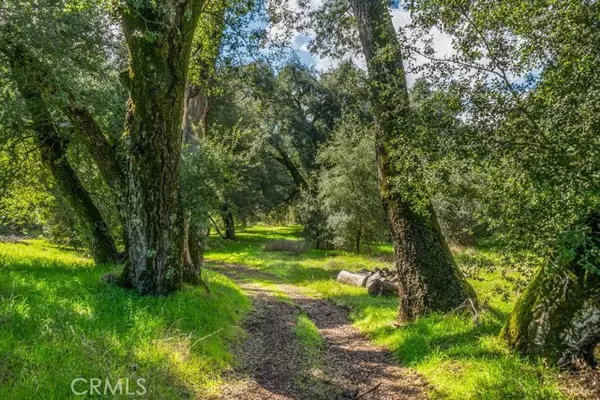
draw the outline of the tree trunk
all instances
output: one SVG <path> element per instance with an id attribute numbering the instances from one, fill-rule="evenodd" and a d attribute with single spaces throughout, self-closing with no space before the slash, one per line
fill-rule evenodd
<path id="1" fill-rule="evenodd" d="M 66 145 L 49 137 L 44 137 L 38 134 L 36 140 L 41 153 L 42 162 L 49 168 L 63 195 L 74 210 L 80 220 L 90 233 L 89 248 L 95 263 L 112 263 L 118 261 L 117 250 L 107 224 L 66 158 Z"/>
<path id="2" fill-rule="evenodd" d="M 74 125 L 79 137 L 99 168 L 101 174 L 113 192 L 115 201 L 120 214 L 123 230 L 125 225 L 124 214 L 124 196 L 125 178 L 123 169 L 119 163 L 114 148 L 111 146 L 89 111 L 84 107 L 76 106 L 73 94 L 56 85 L 52 76 L 28 49 L 21 45 L 17 45 L 12 53 L 7 46 L 5 53 L 12 59 L 13 67 L 21 76 L 17 77 L 23 90 L 29 90 L 32 100 L 40 102 L 37 106 L 32 103 L 32 107 L 44 107 L 42 113 L 50 115 L 43 96 L 49 96 L 58 104 L 65 115 Z M 123 239 L 126 247 L 128 242 L 124 232 Z"/>
<path id="3" fill-rule="evenodd" d="M 224 206 L 222 212 L 221 216 L 224 224 L 225 229 L 225 233 L 224 238 L 230 240 L 236 240 L 235 228 L 234 217 L 232 213 L 227 206 Z"/>
<path id="4" fill-rule="evenodd" d="M 110 234 L 108 226 L 71 166 L 66 156 L 66 140 L 62 139 L 42 96 L 43 89 L 40 85 L 43 79 L 38 70 L 30 65 L 31 60 L 26 57 L 25 48 L 11 49 L 7 47 L 3 51 L 8 58 L 19 90 L 24 99 L 28 110 L 33 121 L 33 129 L 43 164 L 50 170 L 61 192 L 73 209 L 84 227 L 90 231 L 90 251 L 96 263 L 103 263 L 114 262 L 117 257 L 116 247 Z"/>
<path id="5" fill-rule="evenodd" d="M 519 300 L 501 334 L 508 342 L 511 347 L 526 355 L 544 357 L 560 366 L 570 367 L 575 359 L 581 359 L 595 367 L 594 351 L 600 340 L 600 274 L 585 268 L 582 261 L 584 254 L 583 248 L 578 248 L 574 260 L 562 265 L 549 264 L 540 270 L 533 281 Z M 593 245 L 600 246 L 600 210 L 589 217 L 588 222 L 591 234 L 589 238 Z"/>
<path id="6" fill-rule="evenodd" d="M 126 178 L 124 168 L 119 161 L 115 147 L 111 145 L 92 115 L 87 108 L 76 105 L 72 99 L 69 104 L 63 107 L 64 112 L 75 127 L 79 137 L 96 164 L 103 178 L 113 192 L 118 207 L 125 210 L 124 196 L 126 185 Z"/>
<path id="7" fill-rule="evenodd" d="M 192 222 L 189 226 L 188 245 L 189 263 L 186 263 L 184 267 L 184 282 L 196 285 L 203 283 L 201 273 L 204 257 L 204 252 L 206 237 L 205 231 L 202 225 L 197 223 Z"/>
<path id="8" fill-rule="evenodd" d="M 125 133 L 128 147 L 128 184 L 127 189 L 129 253 L 128 266 L 125 270 L 124 284 L 132 287 L 141 294 L 168 294 L 182 287 L 183 280 L 184 221 L 180 192 L 180 155 L 182 144 L 182 123 L 187 74 L 192 40 L 203 1 L 181 0 L 164 0 L 124 5 L 120 11 L 123 29 L 130 56 L 128 73 L 121 76 L 130 93 Z"/>
<path id="9" fill-rule="evenodd" d="M 35 82 L 21 70 L 19 65 L 16 61 L 12 65 L 20 92 L 25 100 L 26 106 L 33 120 L 33 130 L 35 134 L 35 139 L 40 152 L 42 162 L 51 172 L 60 190 L 61 194 L 65 197 L 84 227 L 90 232 L 89 248 L 95 263 L 108 263 L 115 262 L 117 258 L 117 251 L 107 225 L 100 212 L 93 202 L 89 194 L 83 186 L 69 162 L 66 155 L 67 145 L 66 140 L 62 139 L 54 123 Z"/>
<path id="10" fill-rule="evenodd" d="M 269 144 L 275 149 L 278 154 L 273 156 L 275 160 L 287 169 L 294 183 L 296 196 L 300 194 L 302 190 L 307 190 L 309 186 L 308 183 L 298 168 L 290 157 L 287 152 L 283 147 L 279 145 L 275 139 L 269 141 Z"/>
<path id="11" fill-rule="evenodd" d="M 337 280 L 339 282 L 356 286 L 365 286 L 368 278 L 370 274 L 360 273 L 355 273 L 343 270 L 338 273 Z"/>
<path id="12" fill-rule="evenodd" d="M 208 100 L 204 88 L 196 85 L 187 85 L 186 92 L 183 125 L 183 134 L 185 139 L 190 139 L 196 136 L 200 139 L 207 132 L 206 122 L 206 118 L 208 111 Z"/>
<path id="13" fill-rule="evenodd" d="M 98 167 L 100 173 L 110 189 L 118 211 L 122 229 L 121 234 L 125 249 L 125 254 L 127 254 L 128 247 L 127 220 L 126 197 L 126 178 L 124 168 L 119 159 L 115 147 L 110 144 L 101 129 L 88 109 L 77 105 L 71 100 L 68 105 L 63 106 L 63 111 L 74 125 L 80 139 Z"/>
<path id="14" fill-rule="evenodd" d="M 391 231 L 395 252 L 395 262 L 400 278 L 400 295 L 399 320 L 408 322 L 430 311 L 448 311 L 457 307 L 470 297 L 474 298 L 475 294 L 458 269 L 442 234 L 432 206 L 427 207 L 427 213 L 418 213 L 414 211 L 415 206 L 393 187 L 392 180 L 403 176 L 392 159 L 392 151 L 403 151 L 397 144 L 398 140 L 411 133 L 414 127 L 411 121 L 409 99 L 400 46 L 387 8 L 387 3 L 380 0 L 349 0 L 357 23 L 360 40 L 367 64 L 371 89 L 371 99 L 376 127 L 376 151 L 380 185 L 380 194 Z"/>
<path id="15" fill-rule="evenodd" d="M 184 221 L 184 249 L 183 253 L 184 257 L 184 267 L 193 264 L 191 257 L 189 240 L 190 230 L 191 217 L 190 212 L 185 212 Z"/>

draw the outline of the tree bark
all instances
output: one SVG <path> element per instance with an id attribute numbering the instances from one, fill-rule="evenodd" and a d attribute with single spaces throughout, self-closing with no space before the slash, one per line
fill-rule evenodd
<path id="1" fill-rule="evenodd" d="M 508 342 L 511 347 L 527 355 L 545 358 L 560 366 L 571 367 L 575 359 L 581 359 L 594 367 L 597 362 L 594 357 L 594 351 L 600 340 L 600 274 L 585 268 L 581 262 L 584 252 L 583 248 L 578 248 L 574 260 L 562 265 L 545 265 L 538 273 L 533 281 L 519 300 L 501 334 Z M 591 215 L 587 221 L 591 234 L 589 238 L 595 246 L 600 246 L 600 210 Z"/>
<path id="2" fill-rule="evenodd" d="M 371 99 L 376 127 L 376 150 L 380 187 L 380 194 L 391 231 L 395 252 L 395 262 L 400 278 L 400 292 L 399 321 L 404 322 L 412 321 L 419 316 L 432 311 L 446 312 L 459 306 L 468 298 L 475 298 L 475 294 L 458 269 L 442 234 L 432 206 L 427 207 L 428 213 L 417 213 L 411 203 L 393 187 L 392 180 L 402 176 L 392 158 L 392 151 L 403 151 L 394 147 L 398 139 L 410 133 L 414 128 L 411 121 L 408 93 L 400 46 L 387 7 L 387 3 L 380 0 L 349 0 L 357 23 L 360 40 L 367 64 L 371 89 Z"/>
<path id="3" fill-rule="evenodd" d="M 225 207 L 224 205 L 221 216 L 224 224 L 225 229 L 225 233 L 224 238 L 230 240 L 236 240 L 235 227 L 235 223 L 233 214 L 226 205 Z"/>
<path id="4" fill-rule="evenodd" d="M 120 10 L 123 29 L 130 56 L 128 73 L 122 75 L 122 80 L 129 90 L 130 94 L 125 132 L 128 147 L 127 226 L 129 240 L 128 265 L 124 272 L 123 283 L 144 295 L 160 295 L 170 293 L 181 288 L 183 283 L 184 223 L 180 192 L 180 155 L 182 144 L 182 123 L 187 74 L 192 40 L 203 1 L 181 0 L 163 0 L 154 2 L 124 5 Z"/>
<path id="5" fill-rule="evenodd" d="M 125 179 L 123 166 L 119 162 L 115 148 L 110 145 L 104 134 L 87 108 L 77 104 L 72 93 L 67 89 L 56 84 L 51 74 L 36 58 L 32 53 L 22 45 L 17 45 L 13 52 L 6 46 L 4 53 L 16 55 L 11 57 L 15 65 L 31 87 L 36 89 L 41 101 L 45 102 L 44 97 L 49 98 L 56 104 L 75 127 L 78 136 L 98 167 L 101 175 L 111 190 L 118 209 L 124 231 L 125 227 L 125 207 L 124 203 Z M 123 231 L 123 241 L 127 247 L 127 236 Z"/>
<path id="6" fill-rule="evenodd" d="M 75 104 L 74 100 L 70 100 L 68 104 L 62 107 L 64 112 L 75 127 L 79 137 L 96 164 L 104 180 L 107 184 L 111 191 L 118 211 L 122 229 L 121 234 L 125 249 L 125 255 L 128 251 L 128 236 L 126 228 L 127 224 L 126 195 L 126 179 L 124 167 L 120 162 L 115 146 L 111 145 L 99 126 L 93 116 L 87 108 Z"/>
<path id="7" fill-rule="evenodd" d="M 362 273 L 355 273 L 343 270 L 338 273 L 337 280 L 339 282 L 356 286 L 365 286 L 369 275 Z"/>
<path id="8" fill-rule="evenodd" d="M 42 89 L 39 85 L 41 77 L 37 76 L 35 70 L 28 68 L 23 51 L 16 51 L 9 56 L 11 65 L 19 90 L 25 101 L 27 109 L 31 115 L 36 143 L 40 153 L 42 162 L 51 172 L 62 194 L 66 199 L 83 225 L 90 233 L 89 248 L 95 263 L 109 263 L 117 261 L 117 253 L 115 245 L 103 216 L 95 205 L 67 159 L 67 142 L 60 134 L 43 99 Z"/>
<path id="9" fill-rule="evenodd" d="M 125 171 L 119 160 L 115 147 L 111 145 L 94 118 L 88 109 L 75 103 L 72 99 L 68 105 L 63 106 L 63 111 L 75 127 L 79 137 L 96 164 L 103 178 L 113 192 L 118 206 L 124 208 L 124 196 L 126 185 L 126 180 Z"/>
<path id="10" fill-rule="evenodd" d="M 355 253 L 356 255 L 360 254 L 361 238 L 361 230 L 359 229 L 356 234 L 355 243 Z"/>
<path id="11" fill-rule="evenodd" d="M 188 258 L 184 265 L 184 276 L 183 278 L 185 282 L 194 285 L 203 284 L 201 273 L 204 257 L 204 252 L 206 237 L 205 230 L 201 224 L 192 222 L 187 225 L 188 231 L 187 240 Z"/>
<path id="12" fill-rule="evenodd" d="M 291 176 L 295 186 L 295 192 L 298 196 L 302 190 L 307 190 L 309 185 L 297 166 L 295 164 L 290 157 L 283 147 L 278 144 L 275 140 L 272 140 L 268 143 L 277 151 L 278 155 L 273 155 L 274 159 L 287 169 Z"/>

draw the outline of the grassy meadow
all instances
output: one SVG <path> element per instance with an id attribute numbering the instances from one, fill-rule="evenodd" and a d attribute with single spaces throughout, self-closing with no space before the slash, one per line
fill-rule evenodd
<path id="1" fill-rule="evenodd" d="M 0 243 L 0 399 L 50 399 L 85 398 L 89 396 L 75 396 L 71 391 L 71 382 L 77 377 L 109 379 L 114 386 L 118 379 L 130 381 L 130 392 L 141 391 L 135 380 L 143 376 L 146 393 L 142 398 L 163 399 L 204 398 L 218 392 L 222 372 L 233 363 L 228 343 L 239 335 L 238 322 L 251 305 L 233 282 L 221 275 L 209 272 L 205 274 L 210 290 L 210 296 L 202 289 L 188 288 L 170 297 L 141 297 L 133 293 L 101 282 L 101 276 L 116 267 L 108 265 L 95 266 L 90 260 L 71 250 L 59 248 L 42 241 L 34 240 L 19 244 Z M 86 382 L 75 383 L 77 392 L 86 391 Z M 125 395 L 115 397 L 132 398 Z"/>
<path id="2" fill-rule="evenodd" d="M 181 292 L 169 297 L 143 297 L 102 282 L 101 277 L 117 267 L 110 265 L 96 265 L 73 249 L 61 248 L 40 240 L 27 240 L 21 244 L 0 243 L 0 399 L 49 399 L 86 398 L 72 395 L 70 384 L 76 378 L 145 379 L 146 399 L 208 398 L 218 393 L 223 373 L 235 363 L 228 346 L 240 333 L 240 321 L 251 306 L 249 300 L 230 279 L 211 271 L 203 271 L 211 294 L 200 288 L 187 287 Z M 240 231 L 236 242 L 226 242 L 211 236 L 206 261 L 244 264 L 274 275 L 278 279 L 255 282 L 268 287 L 280 281 L 299 286 L 309 295 L 326 298 L 349 309 L 353 323 L 376 342 L 389 348 L 401 363 L 421 373 L 432 386 L 430 396 L 434 399 L 563 399 L 555 371 L 538 362 L 529 361 L 509 352 L 498 334 L 516 298 L 500 271 L 480 273 L 472 282 L 484 307 L 476 327 L 470 314 L 431 315 L 405 327 L 394 327 L 398 299 L 369 297 L 364 289 L 340 284 L 333 279 L 338 271 L 391 266 L 392 250 L 390 245 L 379 246 L 369 255 L 355 255 L 346 252 L 310 249 L 303 252 L 264 251 L 268 242 L 301 240 L 301 227 L 271 227 L 259 226 Z M 318 364 L 323 341 L 313 323 L 304 314 L 300 314 L 294 332 L 308 356 Z M 461 265 L 480 257 L 492 262 L 498 259 L 493 251 L 462 249 L 454 253 Z M 290 301 L 282 294 L 281 301 Z"/>

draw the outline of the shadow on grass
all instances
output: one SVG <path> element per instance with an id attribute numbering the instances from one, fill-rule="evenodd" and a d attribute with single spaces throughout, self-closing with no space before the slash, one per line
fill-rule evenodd
<path id="1" fill-rule="evenodd" d="M 53 261 L 45 257 L 24 259 L 3 257 L 0 274 L 0 398 L 22 399 L 31 398 L 68 398 L 72 396 L 70 387 L 72 380 L 79 377 L 109 379 L 113 385 L 119 378 L 133 381 L 144 377 L 149 395 L 154 398 L 192 398 L 205 395 L 215 388 L 221 372 L 232 361 L 227 346 L 239 334 L 238 321 L 249 308 L 248 300 L 229 279 L 208 271 L 205 276 L 211 290 L 209 295 L 201 289 L 186 287 L 183 291 L 167 297 L 142 297 L 130 291 L 101 283 L 100 276 L 116 267 Z"/>
<path id="2" fill-rule="evenodd" d="M 562 397 L 556 386 L 556 380 L 552 371 L 537 363 L 529 361 L 509 352 L 498 336 L 508 316 L 506 312 L 490 307 L 483 311 L 478 325 L 474 325 L 471 314 L 454 314 L 450 315 L 432 314 L 400 329 L 391 324 L 396 316 L 397 300 L 389 298 L 374 298 L 366 294 L 340 286 L 325 293 L 325 297 L 351 310 L 350 316 L 366 334 L 377 342 L 389 348 L 401 363 L 410 366 L 427 375 L 436 388 L 435 393 L 444 398 L 502 399 L 557 399 Z"/>
<path id="3" fill-rule="evenodd" d="M 225 262 L 245 264 L 277 276 L 282 282 L 305 286 L 350 311 L 350 317 L 358 327 L 380 344 L 389 348 L 399 360 L 425 375 L 435 388 L 434 397 L 457 399 L 556 399 L 563 398 L 558 389 L 556 373 L 540 363 L 526 360 L 509 351 L 498 335 L 508 317 L 513 299 L 506 300 L 494 290 L 496 285 L 490 283 L 489 279 L 496 280 L 493 274 L 484 282 L 472 282 L 482 300 L 489 299 L 492 306 L 486 306 L 480 317 L 480 324 L 476 327 L 470 315 L 431 315 L 403 328 L 396 328 L 392 326 L 397 314 L 398 300 L 391 298 L 371 298 L 363 289 L 339 284 L 332 279 L 340 269 L 357 269 L 370 266 L 380 258 L 388 258 L 392 255 L 391 246 L 379 246 L 372 257 L 353 257 L 344 252 L 312 249 L 298 256 L 263 252 L 261 245 L 270 239 L 265 233 L 265 237 L 255 236 L 250 240 L 220 249 L 220 256 L 229 258 Z M 497 255 L 487 252 L 481 252 L 477 249 L 464 249 L 454 256 L 462 263 L 481 258 L 493 263 Z M 269 281 L 264 276 L 258 280 Z"/>

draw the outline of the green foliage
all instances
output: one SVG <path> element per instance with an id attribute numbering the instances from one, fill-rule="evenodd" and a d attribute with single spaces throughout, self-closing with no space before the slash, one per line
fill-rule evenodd
<path id="1" fill-rule="evenodd" d="M 367 247 L 387 238 L 388 229 L 379 195 L 374 138 L 368 127 L 361 126 L 360 122 L 352 118 L 347 118 L 338 124 L 329 141 L 319 149 L 318 162 L 322 166 L 318 178 L 319 199 L 322 203 L 328 226 L 333 235 L 333 242 L 336 246 L 359 253 L 363 246 Z"/>
<path id="2" fill-rule="evenodd" d="M 49 399 L 71 398 L 70 384 L 74 378 L 127 379 L 145 378 L 149 397 L 156 398 L 204 397 L 215 393 L 221 381 L 220 374 L 232 364 L 229 345 L 240 333 L 237 323 L 250 306 L 247 299 L 233 282 L 220 275 L 205 270 L 203 277 L 210 289 L 210 296 L 202 289 L 188 288 L 171 297 L 141 297 L 119 288 L 102 283 L 100 277 L 114 266 L 97 266 L 71 250 L 57 247 L 42 241 L 29 241 L 25 244 L 0 244 L 0 297 L 0 351 L 4 356 L 0 397 L 14 399 L 44 398 Z"/>
<path id="3" fill-rule="evenodd" d="M 0 181 L 0 207 L 4 216 L 2 223 L 5 227 L 23 232 L 23 228 L 41 228 L 48 237 L 72 244 L 86 242 L 89 232 L 84 232 L 54 185 L 53 180 L 40 166 L 33 138 L 31 115 L 25 110 L 23 99 L 14 86 L 15 77 L 10 67 L 9 56 L 16 49 L 20 56 L 29 55 L 35 62 L 33 74 L 42 74 L 43 84 L 40 91 L 62 138 L 69 143 L 69 160 L 109 223 L 114 233 L 119 232 L 119 222 L 114 203 L 95 166 L 74 137 L 74 125 L 61 110 L 73 102 L 94 110 L 96 121 L 116 148 L 120 141 L 124 115 L 125 93 L 117 78 L 117 71 L 123 67 L 125 55 L 118 31 L 112 26 L 102 2 L 43 1 L 35 6 L 15 1 L 6 2 L 0 14 L 0 98 L 3 105 L 0 109 L 0 159 L 3 165 Z M 36 210 L 27 212 L 34 205 Z"/>
<path id="4" fill-rule="evenodd" d="M 568 245 L 561 237 L 576 237 L 583 228 L 590 212 L 598 207 L 598 186 L 594 171 L 598 170 L 597 137 L 599 94 L 597 82 L 600 65 L 597 59 L 587 55 L 597 53 L 600 32 L 597 28 L 598 3 L 555 0 L 539 2 L 510 1 L 501 3 L 475 2 L 465 3 L 437 0 L 412 2 L 413 22 L 405 32 L 407 44 L 418 36 L 429 45 L 424 49 L 407 46 L 405 51 L 412 55 L 419 54 L 430 62 L 419 69 L 425 71 L 436 90 L 456 99 L 461 122 L 449 147 L 463 169 L 456 172 L 476 177 L 478 182 L 468 194 L 476 197 L 479 205 L 477 215 L 500 241 L 516 249 L 529 249 L 540 255 L 554 256 L 548 251 L 549 245 L 561 254 L 561 247 L 576 245 L 572 240 Z M 433 27 L 452 37 L 455 52 L 443 59 L 433 52 L 430 40 Z"/>

